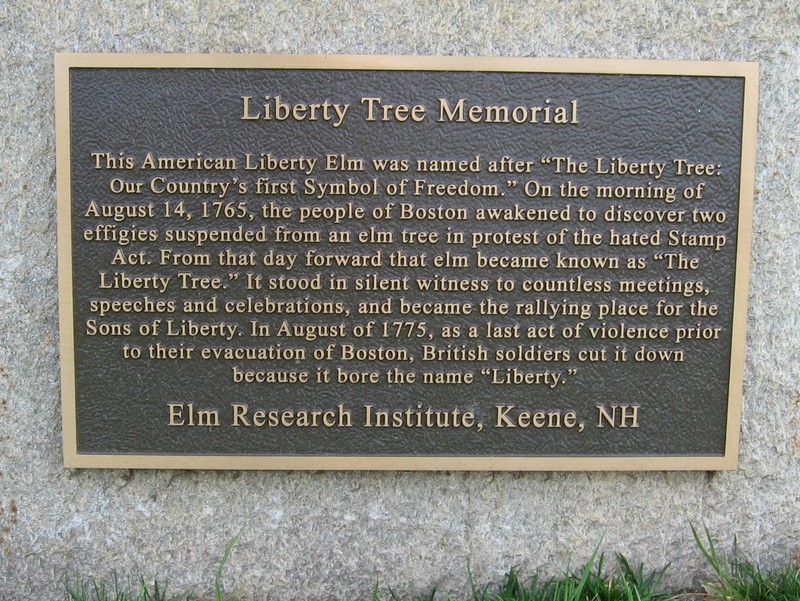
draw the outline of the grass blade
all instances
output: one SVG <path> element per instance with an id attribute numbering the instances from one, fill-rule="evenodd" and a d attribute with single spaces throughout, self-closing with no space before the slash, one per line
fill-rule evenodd
<path id="1" fill-rule="evenodd" d="M 214 587 L 215 597 L 216 601 L 226 601 L 226 596 L 224 592 L 224 588 L 222 585 L 222 574 L 225 566 L 229 558 L 233 548 L 241 534 L 241 530 L 228 544 L 225 549 L 223 556 L 216 572 Z"/>

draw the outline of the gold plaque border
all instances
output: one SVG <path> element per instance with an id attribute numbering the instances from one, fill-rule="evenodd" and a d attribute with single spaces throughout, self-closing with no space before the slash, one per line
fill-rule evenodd
<path id="1" fill-rule="evenodd" d="M 613 59 L 564 59 L 540 58 L 331 55 L 178 54 L 115 54 L 63 53 L 55 55 L 58 268 L 62 399 L 63 455 L 65 468 L 257 470 L 537 471 L 585 471 L 732 470 L 737 468 L 742 404 L 754 184 L 758 98 L 758 64 L 750 62 L 668 61 Z M 71 193 L 69 74 L 70 68 L 144 68 L 309 69 L 534 72 L 574 74 L 633 74 L 744 78 L 744 84 L 739 213 L 731 343 L 731 355 L 725 453 L 720 456 L 561 456 L 554 457 L 460 456 L 326 456 L 176 455 L 82 454 L 77 451 L 71 232 Z"/>

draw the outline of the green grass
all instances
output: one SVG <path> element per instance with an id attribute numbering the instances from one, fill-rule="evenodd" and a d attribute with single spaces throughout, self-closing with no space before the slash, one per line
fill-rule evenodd
<path id="1" fill-rule="evenodd" d="M 525 582 L 515 568 L 508 571 L 503 582 L 496 586 L 488 585 L 481 587 L 476 585 L 470 569 L 468 567 L 468 581 L 471 593 L 468 601 L 659 601 L 668 599 L 672 596 L 660 589 L 665 570 L 646 573 L 641 565 L 635 570 L 624 556 L 617 555 L 618 569 L 610 574 L 605 568 L 605 557 L 596 547 L 591 557 L 579 571 L 566 573 L 561 577 L 544 580 L 535 575 Z M 435 589 L 428 593 L 407 597 L 408 601 L 436 601 Z M 393 589 L 389 588 L 389 601 L 405 601 Z M 382 601 L 377 584 L 373 591 L 372 601 Z M 449 596 L 446 601 L 456 601 Z"/>
<path id="2" fill-rule="evenodd" d="M 692 525 L 692 532 L 701 554 L 713 571 L 715 579 L 704 586 L 705 592 L 669 593 L 663 587 L 666 569 L 647 571 L 642 564 L 635 567 L 622 555 L 616 555 L 615 567 L 609 568 L 598 546 L 584 565 L 578 571 L 568 571 L 559 577 L 544 579 L 537 575 L 524 580 L 516 569 L 510 569 L 501 583 L 478 586 L 468 565 L 467 574 L 470 593 L 464 601 L 667 601 L 671 599 L 691 599 L 699 601 L 800 601 L 800 568 L 790 564 L 776 570 L 766 571 L 742 558 L 735 543 L 731 555 L 720 554 L 707 528 L 704 539 Z M 67 601 L 203 601 L 193 594 L 169 595 L 166 587 L 154 582 L 150 585 L 141 577 L 134 586 L 122 589 L 115 577 L 112 587 L 107 587 L 104 582 L 78 579 L 65 583 Z M 235 597 L 225 592 L 222 581 L 223 572 L 238 538 L 238 534 L 226 547 L 214 577 L 213 601 L 235 601 Z M 390 587 L 383 597 L 377 582 L 372 592 L 372 601 L 438 601 L 436 588 L 426 593 L 403 596 Z M 449 597 L 442 601 L 463 601 Z"/>
<path id="3" fill-rule="evenodd" d="M 742 558 L 735 541 L 732 553 L 728 556 L 719 553 L 707 528 L 705 530 L 705 542 L 697 531 L 692 525 L 693 536 L 704 557 L 715 573 L 716 580 L 704 586 L 711 600 L 718 601 L 800 601 L 800 569 L 796 566 L 786 565 L 776 570 L 763 570 Z"/>
<path id="4" fill-rule="evenodd" d="M 67 599 L 71 601 L 195 601 L 192 596 L 182 595 L 167 595 L 166 587 L 163 588 L 156 582 L 149 586 L 144 579 L 140 577 L 137 589 L 132 590 L 120 590 L 118 579 L 114 579 L 113 592 L 107 588 L 104 582 L 92 581 L 87 582 L 78 579 L 73 583 L 65 583 Z"/>
<path id="5" fill-rule="evenodd" d="M 234 595 L 229 597 L 224 591 L 224 588 L 222 584 L 222 575 L 224 568 L 227 563 L 234 545 L 240 536 L 241 534 L 241 530 L 228 544 L 226 547 L 216 573 L 214 585 L 215 601 L 235 601 Z"/>
<path id="6" fill-rule="evenodd" d="M 198 597 L 191 594 L 179 595 L 167 595 L 166 585 L 162 588 L 156 581 L 150 587 L 140 575 L 138 589 L 134 591 L 120 590 L 118 579 L 114 578 L 114 591 L 107 590 L 104 582 L 93 580 L 83 580 L 76 578 L 74 583 L 65 582 L 66 596 L 67 601 L 201 601 Z M 216 572 L 214 582 L 214 601 L 235 601 L 235 596 L 226 594 L 222 582 L 222 575 L 233 548 L 242 532 L 239 532 L 228 544 L 225 549 Z"/>

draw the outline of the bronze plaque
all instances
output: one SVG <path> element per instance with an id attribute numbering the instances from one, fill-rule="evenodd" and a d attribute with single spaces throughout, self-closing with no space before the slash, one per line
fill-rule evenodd
<path id="1" fill-rule="evenodd" d="M 737 465 L 752 204 L 758 67 L 750 63 L 318 56 L 66 55 L 56 57 L 59 260 L 65 465 L 77 467 L 236 469 L 558 470 L 732 469 Z"/>

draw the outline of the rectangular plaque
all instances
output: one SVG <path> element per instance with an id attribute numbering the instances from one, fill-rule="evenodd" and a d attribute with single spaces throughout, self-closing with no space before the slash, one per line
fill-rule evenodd
<path id="1" fill-rule="evenodd" d="M 758 66 L 748 63 L 397 57 L 160 55 L 63 55 L 56 57 L 59 269 L 65 465 L 75 467 L 238 469 L 583 470 L 734 469 L 737 464 L 752 205 Z"/>

